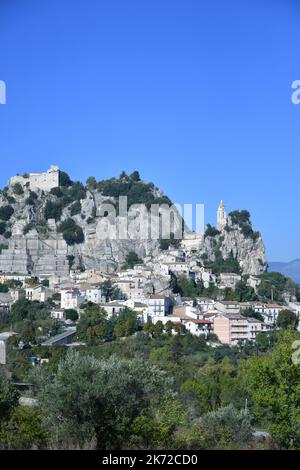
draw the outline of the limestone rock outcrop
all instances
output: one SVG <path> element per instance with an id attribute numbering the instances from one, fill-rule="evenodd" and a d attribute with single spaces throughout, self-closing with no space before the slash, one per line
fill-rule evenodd
<path id="1" fill-rule="evenodd" d="M 152 203 L 165 204 L 169 199 L 153 185 L 134 180 L 114 179 L 102 182 L 93 188 L 76 183 L 69 187 L 52 187 L 53 181 L 48 188 L 38 187 L 38 178 L 34 173 L 34 192 L 24 177 L 13 178 L 7 188 L 0 192 L 0 244 L 2 251 L 0 255 L 0 272 L 27 274 L 38 276 L 55 276 L 63 278 L 68 276 L 71 267 L 76 270 L 92 269 L 110 273 L 114 272 L 121 267 L 127 254 L 133 250 L 142 259 L 148 258 L 155 261 L 160 253 L 160 240 L 147 237 L 133 237 L 132 233 L 138 232 L 140 221 L 147 222 L 149 215 L 145 213 L 132 212 L 129 216 L 129 225 L 132 229 L 127 232 L 127 239 L 114 236 L 115 224 L 122 223 L 122 216 L 119 212 L 118 199 L 112 195 L 111 185 L 119 185 L 122 191 L 127 184 L 133 186 L 130 196 L 134 202 L 147 204 Z M 244 274 L 258 275 L 266 270 L 267 263 L 263 241 L 260 236 L 246 236 L 238 225 L 229 220 L 226 225 L 227 215 L 225 206 L 221 205 L 218 210 L 218 225 L 220 232 L 214 237 L 204 237 L 197 250 L 197 261 L 204 259 L 215 262 L 217 249 L 225 260 L 231 254 L 237 259 Z M 60 230 L 60 223 L 72 219 L 82 230 L 84 242 L 68 244 Z M 108 203 L 116 210 L 114 222 L 110 221 L 111 214 L 101 213 L 99 208 Z M 174 231 L 182 227 L 182 221 L 179 216 L 175 221 Z M 189 246 L 188 240 L 184 246 Z"/>

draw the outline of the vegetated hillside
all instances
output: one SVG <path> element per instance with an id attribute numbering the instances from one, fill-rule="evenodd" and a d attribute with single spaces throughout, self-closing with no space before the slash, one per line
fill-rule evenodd
<path id="1" fill-rule="evenodd" d="M 270 271 L 272 271 L 279 272 L 292 279 L 296 282 L 300 284 L 300 259 L 296 259 L 294 260 L 286 263 L 282 262 L 269 262 L 269 267 Z"/>

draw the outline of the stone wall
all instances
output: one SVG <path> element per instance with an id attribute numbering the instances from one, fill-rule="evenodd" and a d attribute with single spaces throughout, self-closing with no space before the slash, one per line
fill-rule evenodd
<path id="1" fill-rule="evenodd" d="M 59 168 L 55 166 L 51 166 L 51 168 L 47 172 L 39 173 L 31 173 L 27 176 L 28 175 L 22 176 L 18 175 L 11 178 L 9 182 L 9 185 L 13 186 L 14 184 L 19 183 L 24 187 L 27 183 L 29 188 L 34 191 L 39 189 L 48 192 L 52 189 L 59 186 Z"/>

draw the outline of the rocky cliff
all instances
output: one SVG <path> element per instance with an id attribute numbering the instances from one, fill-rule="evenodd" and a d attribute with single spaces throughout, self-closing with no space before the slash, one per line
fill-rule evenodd
<path id="1" fill-rule="evenodd" d="M 0 246 L 2 250 L 0 257 L 0 271 L 5 272 L 46 276 L 55 275 L 67 278 L 70 268 L 82 270 L 91 269 L 107 272 L 113 272 L 121 266 L 128 252 L 133 251 L 141 258 L 155 259 L 160 252 L 160 241 L 138 233 L 142 223 L 149 223 L 149 215 L 137 206 L 130 212 L 128 226 L 125 231 L 127 240 L 115 233 L 115 227 L 125 227 L 119 196 L 128 197 L 128 208 L 135 204 L 145 204 L 149 209 L 152 204 L 171 205 L 171 201 L 151 183 L 142 182 L 137 171 L 129 176 L 124 173 L 119 178 L 98 182 L 90 177 L 85 186 L 78 182 L 73 183 L 65 173 L 60 172 L 59 187 L 52 187 L 53 172 L 58 170 L 53 166 L 50 180 L 45 187 L 39 185 L 44 177 L 29 176 L 25 175 L 11 180 L 9 185 L 0 192 Z M 265 270 L 266 262 L 264 247 L 261 237 L 250 229 L 245 231 L 245 225 L 232 217 L 222 231 L 204 238 L 197 254 L 198 259 L 216 261 L 220 256 L 225 259 L 229 256 L 236 258 L 243 272 L 247 274 L 259 274 Z M 179 216 L 175 218 L 173 230 L 181 228 L 182 222 Z M 166 209 L 161 210 L 162 215 L 157 216 L 158 222 Z M 45 177 L 49 178 L 48 172 Z"/>
<path id="2" fill-rule="evenodd" d="M 257 234 L 254 236 L 245 236 L 241 228 L 238 224 L 233 224 L 229 219 L 229 224 L 218 234 L 214 236 L 209 236 L 205 237 L 201 248 L 199 251 L 199 258 L 206 264 L 210 262 L 217 264 L 220 259 L 225 260 L 229 260 L 232 258 L 237 260 L 242 273 L 248 275 L 259 275 L 266 271 L 267 267 L 267 260 L 265 252 L 265 247 L 261 236 Z"/>

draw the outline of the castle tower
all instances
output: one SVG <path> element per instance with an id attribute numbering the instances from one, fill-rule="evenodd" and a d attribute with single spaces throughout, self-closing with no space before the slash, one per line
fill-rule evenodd
<path id="1" fill-rule="evenodd" d="M 221 230 L 226 226 L 227 222 L 227 217 L 228 217 L 226 209 L 223 201 L 221 201 L 217 211 L 217 229 L 220 230 Z"/>

